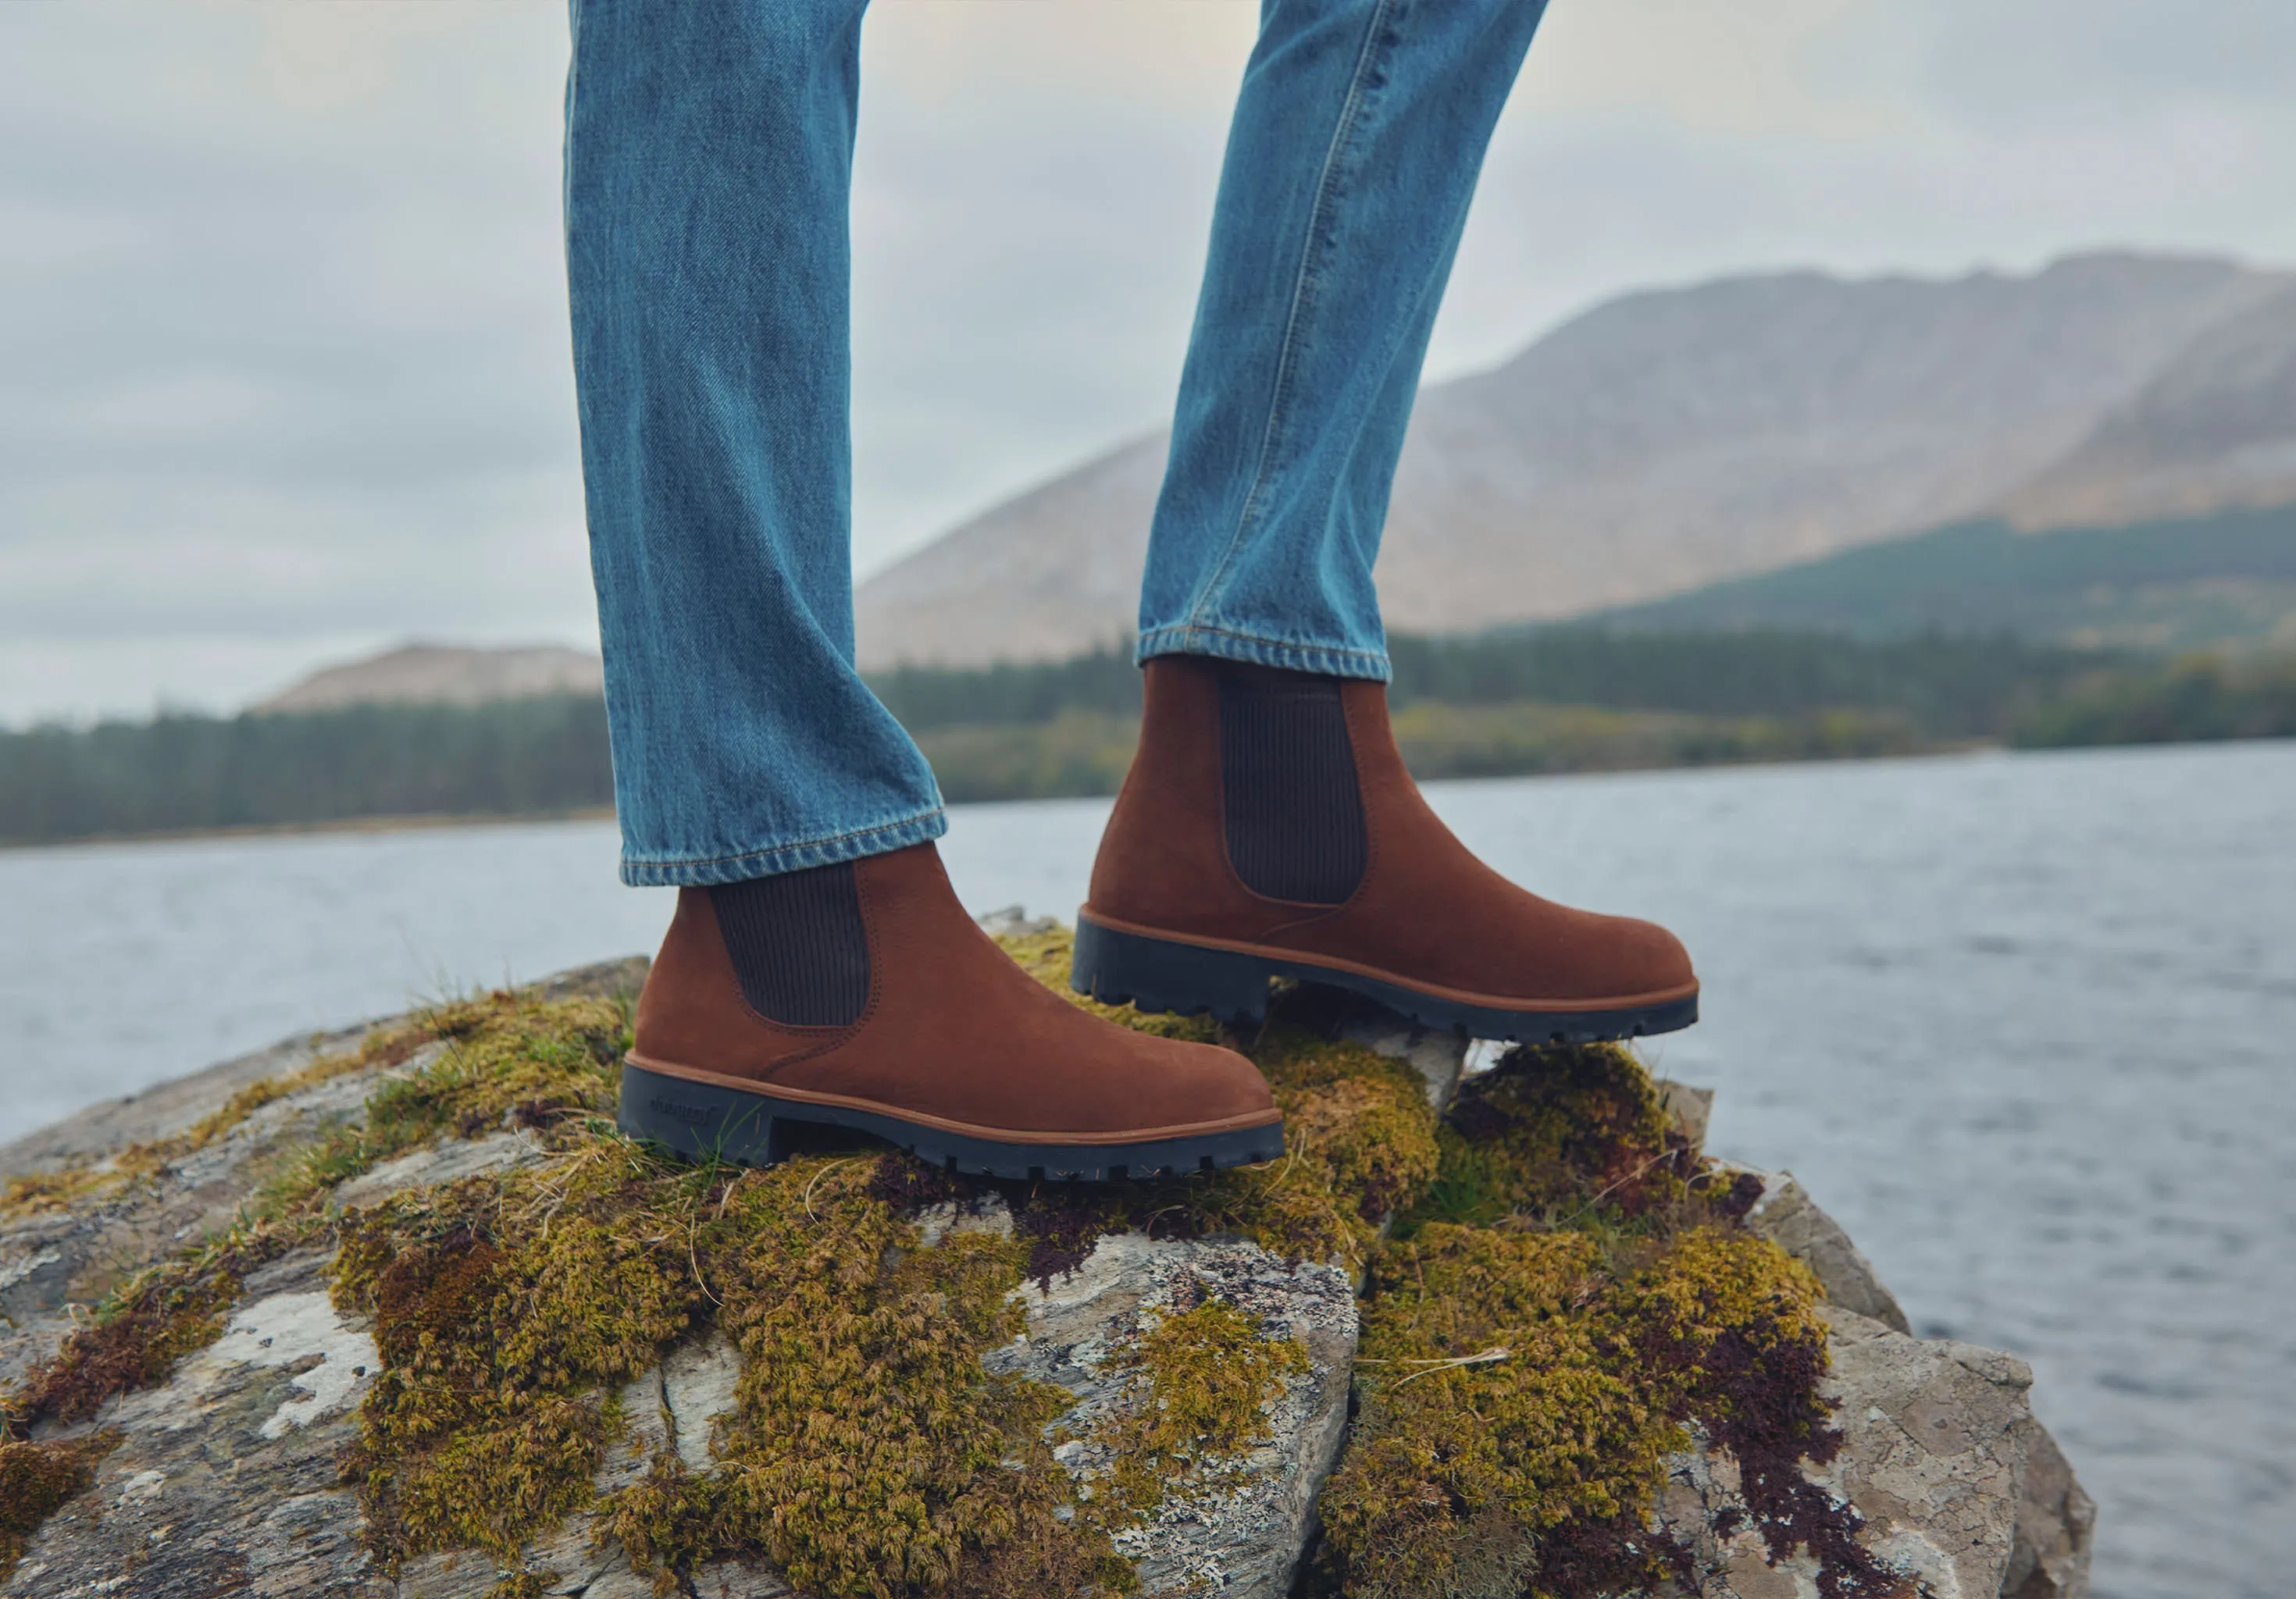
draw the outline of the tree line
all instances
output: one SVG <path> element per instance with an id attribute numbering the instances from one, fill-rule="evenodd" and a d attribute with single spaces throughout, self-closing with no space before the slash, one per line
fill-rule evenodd
<path id="1" fill-rule="evenodd" d="M 1868 640 L 1828 632 L 1776 629 L 1723 632 L 1622 632 L 1594 627 L 1549 627 L 1463 636 L 1392 636 L 1390 703 L 1398 709 L 1423 701 L 1460 706 L 1533 702 L 1731 717 L 1804 715 L 1843 707 L 1890 711 L 1938 736 L 1980 737 L 1999 735 L 2021 710 L 2087 673 L 2128 661 L 2127 655 L 2030 643 L 2011 636 L 1972 636 L 1932 633 L 1898 639 Z M 1015 726 L 1051 721 L 1067 712 L 1137 715 L 1142 685 L 1128 649 L 1105 649 L 1068 660 L 963 669 L 906 667 L 872 676 L 872 687 L 914 734 L 961 726 Z"/>
<path id="2" fill-rule="evenodd" d="M 1816 632 L 1638 633 L 1553 627 L 1464 638 L 1392 638 L 1398 734 L 1414 772 L 1438 777 L 1905 753 L 1980 742 L 2033 747 L 2296 735 L 2296 660 L 2271 658 L 2156 660 L 1994 638 L 1935 635 L 1877 642 Z M 0 731 L 0 843 L 323 824 L 372 818 L 558 815 L 610 808 L 612 784 L 604 705 L 595 695 L 567 695 L 475 705 L 371 705 L 300 714 L 162 715 L 148 721 Z M 952 801 L 1112 792 L 1136 739 L 1141 679 L 1126 650 L 1109 649 L 1066 661 L 962 670 L 906 668 L 872 676 L 873 686 L 922 742 Z"/>
<path id="3" fill-rule="evenodd" d="M 302 825 L 375 817 L 551 814 L 611 806 L 612 787 L 604 706 L 597 696 L 575 694 L 478 705 L 365 705 L 299 714 L 161 715 L 147 722 L 111 721 L 83 728 L 48 726 L 0 734 L 0 841 L 28 842 L 96 836 Z"/>

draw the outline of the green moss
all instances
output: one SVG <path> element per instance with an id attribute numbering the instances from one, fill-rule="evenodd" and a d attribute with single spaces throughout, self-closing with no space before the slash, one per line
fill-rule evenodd
<path id="1" fill-rule="evenodd" d="M 1439 1160 L 1435 1119 L 1422 1078 L 1409 1064 L 1356 1045 L 1332 1042 L 1304 1032 L 1288 1032 L 1264 1041 L 1257 1054 L 1286 1114 L 1287 1152 L 1319 1164 L 1318 1183 L 1374 1229 L 1390 1213 L 1417 1201 L 1438 1173 Z"/>
<path id="2" fill-rule="evenodd" d="M 1497 1070 L 1468 1080 L 1445 1118 L 1439 1174 L 1428 1196 L 1427 1218 L 1484 1225 L 1511 1217 L 1571 1226 L 1605 1210 L 1614 1218 L 1637 1217 L 1680 1200 L 1697 1162 L 1683 1140 L 1672 1135 L 1652 1081 L 1631 1051 L 1617 1044 L 1517 1051 Z"/>
<path id="3" fill-rule="evenodd" d="M 1126 1413 L 1142 1447 L 1122 1489 L 1083 1513 L 1074 1481 L 1051 1459 L 1046 1428 L 1070 1402 L 1062 1390 L 986 1374 L 979 1357 L 1021 1329 L 1019 1288 L 1037 1246 L 1078 1250 L 1172 1196 L 1186 1201 L 1177 1225 L 1200 1231 L 1237 1221 L 1324 1253 L 1361 1247 L 1371 1233 L 1361 1198 L 1332 1188 L 1335 1168 L 1407 1185 L 1364 1128 L 1417 1106 L 1417 1175 L 1433 1173 L 1432 1118 L 1409 1070 L 1360 1050 L 1321 1061 L 1304 1037 L 1269 1050 L 1309 1124 L 1297 1157 L 1230 1185 L 1171 1184 L 1168 1194 L 1108 1190 L 1075 1205 L 1009 1195 L 1022 1225 L 1013 1238 L 958 1229 L 925 1249 L 910 1215 L 925 1203 L 985 1194 L 887 1154 L 809 1158 L 759 1172 L 671 1164 L 587 1119 L 606 1018 L 545 1008 L 479 1016 L 447 1057 L 375 1095 L 362 1135 L 378 1148 L 492 1119 L 544 1096 L 571 1112 L 543 1122 L 551 1158 L 537 1168 L 395 1199 L 345 1218 L 333 1284 L 344 1308 L 373 1316 L 386 1369 L 366 1398 L 355 1459 L 380 1553 L 393 1562 L 424 1549 L 475 1546 L 511 1566 L 522 1545 L 573 1509 L 594 1508 L 642 1570 L 668 1576 L 714 1554 L 747 1552 L 773 1562 L 803 1589 L 825 1595 L 1119 1591 L 1130 1582 L 1105 1533 L 1262 1436 L 1262 1406 L 1305 1356 L 1215 1301 L 1166 1319 L 1134 1357 L 1141 1403 Z M 664 1459 L 639 1483 L 593 1506 L 588 1484 L 621 1422 L 607 1396 L 676 1342 L 713 1324 L 743 1357 L 738 1407 L 719 1423 L 710 1472 Z M 1035 949 L 1038 974 L 1064 980 L 1065 942 L 1044 939 Z"/>
<path id="4" fill-rule="evenodd" d="M 592 1501 L 590 1484 L 605 1447 L 624 1423 L 608 1396 L 685 1336 L 714 1323 L 744 1357 L 737 1411 L 719 1424 L 715 1470 L 698 1476 L 665 1459 L 643 1481 L 594 1507 L 642 1569 L 667 1575 L 709 1554 L 749 1551 L 770 1559 L 804 1589 L 826 1595 L 963 1591 L 972 1572 L 1039 1587 L 1047 1570 L 1108 1586 L 1123 1570 L 1094 1529 L 1058 1518 L 1070 1490 L 1042 1433 L 1066 1402 L 1061 1391 L 985 1374 L 979 1355 L 1019 1331 L 1022 1244 L 964 1231 L 927 1250 L 911 1222 L 872 1191 L 883 1157 L 810 1158 L 759 1173 L 675 1165 L 612 1135 L 583 1130 L 537 1169 L 400 1199 L 348 1221 L 334 1287 L 346 1307 L 373 1314 L 386 1369 L 365 1401 L 356 1461 L 381 1554 L 394 1561 L 423 1549 L 474 1546 L 511 1565 L 523 1543 Z"/>
<path id="5" fill-rule="evenodd" d="M 628 1045 L 627 1013 L 619 1001 L 593 997 L 546 1000 L 520 992 L 498 992 L 481 999 L 449 1004 L 425 1015 L 424 1025 L 446 1048 L 422 1071 L 386 1082 L 368 1103 L 365 1125 L 378 1152 L 396 1152 L 448 1129 L 466 1138 L 513 1122 L 538 1128 L 562 1119 L 614 1114 L 621 1057 Z"/>
<path id="6" fill-rule="evenodd" d="M 79 1166 L 15 1177 L 0 1185 L 0 1218 L 14 1218 L 64 1210 L 123 1186 L 126 1176 L 111 1166 Z"/>
<path id="7" fill-rule="evenodd" d="M 113 1167 L 131 1181 L 148 1181 L 239 1127 L 263 1107 L 305 1088 L 350 1073 L 396 1067 L 408 1060 L 436 1037 L 426 1018 L 420 1018 L 373 1030 L 352 1048 L 320 1055 L 298 1070 L 251 1083 L 234 1093 L 223 1106 L 183 1132 L 155 1142 L 131 1145 L 114 1159 Z"/>
<path id="8" fill-rule="evenodd" d="M 445 1046 L 417 1071 L 386 1079 L 368 1101 L 358 1126 L 336 1129 L 303 1152 L 258 1193 L 258 1210 L 266 1215 L 291 1214 L 312 1206 L 341 1182 L 443 1134 L 467 1138 L 515 1126 L 534 1129 L 611 1119 L 614 1112 L 620 1060 L 629 1043 L 627 1007 L 619 1001 L 593 997 L 545 1000 L 522 991 L 500 991 L 423 1013 L 420 1037 Z"/>
<path id="9" fill-rule="evenodd" d="M 1177 1235 L 1239 1234 L 1286 1258 L 1360 1266 L 1370 1254 L 1386 1215 L 1416 1203 L 1438 1172 L 1437 1125 L 1420 1076 L 1408 1063 L 1327 1036 L 1317 997 L 1296 990 L 1282 996 L 1250 1052 L 1261 1068 L 1287 1120 L 1284 1157 L 1259 1166 L 1118 1189 L 1109 1198 L 1105 1230 L 1131 1226 Z"/>
<path id="10" fill-rule="evenodd" d="M 1569 1599 L 1571 1592 L 1540 1581 L 1543 1535 L 1571 1522 L 1639 1529 L 1647 1522 L 1668 1454 L 1686 1447 L 1685 1421 L 1720 1422 L 1733 1402 L 1707 1382 L 1704 1357 L 1727 1338 L 1758 1357 L 1792 1345 L 1805 1354 L 1824 1349 L 1824 1329 L 1812 1312 L 1816 1289 L 1802 1268 L 1761 1241 L 1702 1231 L 1677 1238 L 1646 1267 L 1621 1277 L 1606 1266 L 1598 1241 L 1583 1233 L 1511 1231 L 1433 1223 L 1384 1254 L 1372 1283 L 1361 1355 L 1364 1406 L 1353 1447 L 1324 1494 L 1325 1534 L 1349 1595 L 1398 1595 L 1483 1590 L 1502 1572 L 1529 1593 Z M 1648 1538 L 1642 1548 L 1616 1550 L 1619 1580 L 1640 1587 L 1666 1575 L 1668 1551 Z M 1784 1418 L 1807 1443 L 1824 1414 L 1805 1406 Z"/>
<path id="11" fill-rule="evenodd" d="M 296 1071 L 258 1080 L 238 1090 L 218 1109 L 177 1136 L 150 1145 L 137 1146 L 121 1163 L 133 1168 L 168 1163 L 209 1144 L 244 1121 L 262 1107 L 304 1088 L 351 1072 L 395 1066 L 406 1061 L 430 1039 L 430 1030 L 421 1020 L 373 1030 L 351 1049 L 323 1054 Z"/>
<path id="12" fill-rule="evenodd" d="M 1144 1521 L 1169 1493 L 1199 1493 L 1220 1487 L 1247 1452 L 1268 1438 L 1267 1408 L 1283 1395 L 1287 1379 L 1308 1371 L 1307 1351 L 1286 1332 L 1270 1338 L 1256 1322 L 1223 1300 L 1206 1298 L 1190 1308 L 1153 1317 L 1144 1335 L 1117 1354 L 1113 1367 L 1133 1379 L 1128 1398 L 1090 1432 L 1090 1442 L 1107 1451 L 1110 1467 L 1093 1480 L 1092 1518 L 1111 1529 Z"/>
<path id="13" fill-rule="evenodd" d="M 972 1232 L 951 1233 L 938 1248 L 919 1249 L 916 1230 L 870 1191 L 877 1157 L 799 1162 L 738 1182 L 723 1205 L 728 1231 L 709 1269 L 722 1308 L 716 1319 L 743 1356 L 738 1411 L 719 1428 L 714 1511 L 724 1543 L 756 1546 L 800 1588 L 832 1595 L 948 1591 L 973 1562 L 1018 1541 L 1056 1542 L 1066 1537 L 1053 1515 L 1065 1496 L 1041 1432 L 1066 1401 L 1059 1390 L 983 1373 L 979 1355 L 1020 1331 L 1021 1253 L 1014 1241 Z"/>
<path id="14" fill-rule="evenodd" d="M 96 1463 L 117 1441 L 115 1435 L 102 1434 L 94 1438 L 47 1443 L 0 1439 L 0 1580 L 4 1580 L 19 1562 L 33 1534 L 59 1506 L 93 1485 Z"/>
<path id="15" fill-rule="evenodd" d="M 423 1549 L 476 1546 L 509 1563 L 525 1540 L 590 1502 L 590 1481 L 619 1423 L 607 1397 L 688 1328 L 701 1298 L 678 1226 L 660 1211 L 695 1180 L 691 1171 L 661 1167 L 615 1138 L 583 1137 L 539 1170 L 398 1195 L 373 1211 L 348 1214 L 332 1275 L 338 1306 L 372 1316 L 384 1366 L 362 1406 L 360 1443 L 346 1465 L 364 1488 L 373 1540 L 390 1561 Z"/>
<path id="16" fill-rule="evenodd" d="M 323 1201 L 331 1189 L 370 1169 L 377 1160 L 359 1126 L 331 1128 L 314 1144 L 292 1152 L 286 1160 L 258 1184 L 250 1209 L 258 1218 L 274 1218 L 297 1214 Z"/>
<path id="17" fill-rule="evenodd" d="M 1362 1265 L 1387 1214 L 1416 1204 L 1439 1172 L 1438 1126 L 1420 1075 L 1409 1063 L 1336 1038 L 1339 1023 L 1352 1013 L 1333 1009 L 1330 996 L 1293 988 L 1278 991 L 1267 1022 L 1252 1038 L 1227 1037 L 1260 1066 L 1286 1119 L 1286 1154 L 1279 1160 L 1212 1174 L 1078 1191 L 1005 1191 L 1021 1235 L 1043 1244 L 1028 1268 L 1033 1279 L 1078 1264 L 1101 1234 L 1137 1227 L 1158 1236 L 1242 1235 L 1286 1258 Z M 1057 930 L 1006 942 L 1032 975 L 1083 1008 L 1144 1030 L 1211 1042 L 1222 1035 L 1203 1017 L 1143 1016 L 1130 1006 L 1105 1006 L 1075 995 L 1067 987 L 1071 935 Z M 917 1170 L 896 1186 L 912 1202 L 968 1201 L 998 1187 Z"/>
<path id="18" fill-rule="evenodd" d="M 1818 1285 L 1805 1267 L 1737 1226 L 1740 1195 L 1668 1129 L 1652 1086 L 1628 1050 L 1607 1046 L 1515 1053 L 1499 1071 L 1467 1085 L 1440 1131 L 1440 1171 L 1375 1259 L 1366 1287 L 1357 1417 L 1348 1454 L 1324 1494 L 1323 1587 L 1366 1599 L 1502 1591 L 1554 1599 L 1641 1590 L 1689 1576 L 1688 1552 L 1650 1529 L 1665 1456 L 1688 1446 L 1690 1425 L 1737 1458 L 1753 1523 L 1779 1558 L 1800 1546 L 1818 1559 L 1824 1590 L 1837 1599 L 1894 1592 L 1895 1581 L 1855 1542 L 1857 1517 L 1806 1481 L 1799 1463 L 1828 1460 L 1838 1443 L 1816 1390 L 1826 1365 Z"/>

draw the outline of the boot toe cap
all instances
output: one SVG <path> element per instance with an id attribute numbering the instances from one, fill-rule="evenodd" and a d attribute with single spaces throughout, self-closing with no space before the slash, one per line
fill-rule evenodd
<path id="1" fill-rule="evenodd" d="M 1616 924 L 1613 935 L 1618 954 L 1617 971 L 1622 991 L 1638 993 L 1671 992 L 1695 985 L 1697 980 L 1691 957 L 1684 943 L 1671 931 L 1655 922 L 1628 918 L 1611 918 Z"/>
<path id="2" fill-rule="evenodd" d="M 1545 924 L 1513 945 L 1504 991 L 1547 1001 L 1573 1004 L 1628 1003 L 1685 992 L 1697 983 L 1689 954 L 1680 939 L 1659 923 L 1634 918 L 1554 907 L 1541 919 Z"/>
<path id="3" fill-rule="evenodd" d="M 1259 1069 L 1242 1054 L 1218 1046 L 1177 1040 L 1153 1039 L 1158 1047 L 1148 1063 L 1142 1085 L 1151 1092 L 1158 1114 L 1170 1125 L 1274 1119 L 1276 1111 L 1271 1090 Z"/>

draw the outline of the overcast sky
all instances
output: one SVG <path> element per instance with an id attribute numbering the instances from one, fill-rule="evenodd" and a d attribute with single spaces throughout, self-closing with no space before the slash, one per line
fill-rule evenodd
<path id="1" fill-rule="evenodd" d="M 0 7 L 0 720 L 241 704 L 317 664 L 405 639 L 594 642 L 581 521 L 557 209 L 565 13 L 548 0 L 340 0 L 331 4 L 15 0 Z M 1857 272 L 2029 269 L 2069 249 L 2138 245 L 2296 263 L 2296 10 L 2281 0 L 1555 0 L 1496 140 L 1431 357 L 1436 377 L 1493 362 L 1588 302 L 1627 288 L 1787 265 Z M 864 575 L 976 510 L 1165 416 L 1179 365 L 1231 95 L 1254 29 L 1250 0 L 881 0 L 867 25 L 856 202 L 857 563 Z"/>

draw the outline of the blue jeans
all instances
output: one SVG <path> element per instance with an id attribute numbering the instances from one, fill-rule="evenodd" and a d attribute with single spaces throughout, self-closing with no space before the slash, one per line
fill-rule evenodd
<path id="1" fill-rule="evenodd" d="M 645 884 L 722 883 L 902 848 L 944 832 L 940 797 L 927 761 L 856 672 L 849 554 L 849 199 L 864 0 L 573 0 L 564 176 L 567 250 L 588 524 L 600 616 L 626 882 Z M 1488 140 L 1544 7 L 1544 0 L 1268 0 L 1235 111 L 1142 591 L 1140 654 L 1192 652 L 1322 673 L 1384 679 L 1389 670 L 1371 570 L 1425 349 Z"/>

